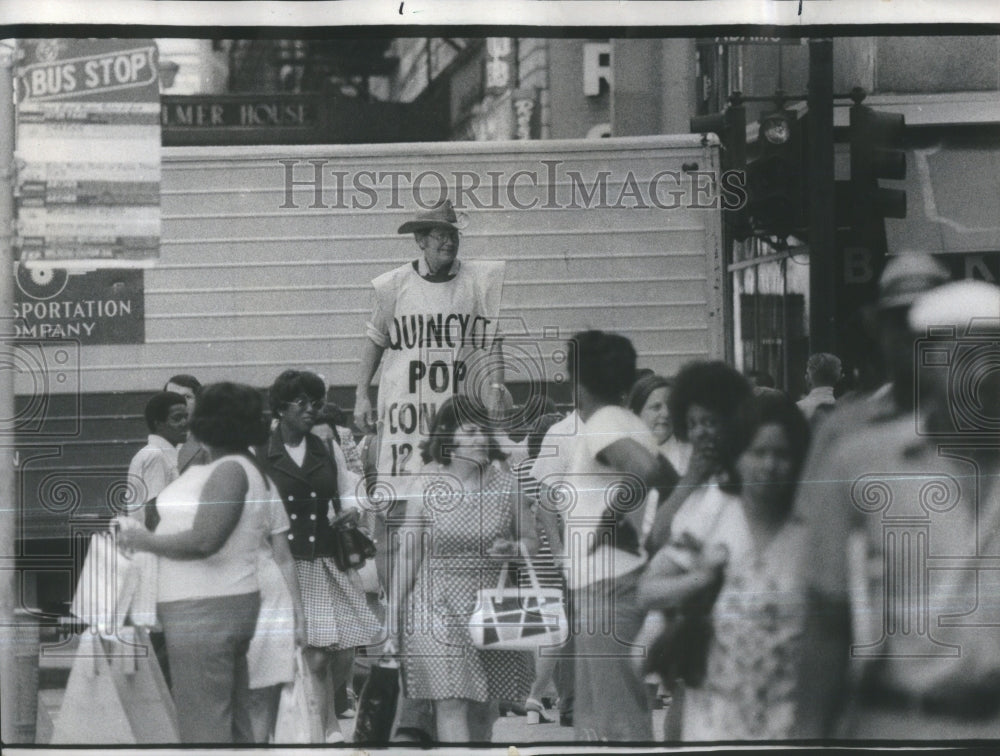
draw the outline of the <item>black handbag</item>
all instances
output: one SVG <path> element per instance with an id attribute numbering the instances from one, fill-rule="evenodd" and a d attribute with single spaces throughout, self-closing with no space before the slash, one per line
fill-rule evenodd
<path id="1" fill-rule="evenodd" d="M 389 743 L 400 692 L 399 673 L 398 663 L 389 659 L 382 659 L 371 667 L 368 677 L 360 693 L 353 742 L 358 743 L 385 745 Z"/>
<path id="2" fill-rule="evenodd" d="M 677 610 L 664 612 L 667 623 L 666 629 L 653 643 L 647 652 L 646 671 L 658 673 L 666 685 L 679 678 L 692 687 L 699 687 L 704 680 L 707 670 L 708 653 L 714 634 L 711 611 L 723 583 L 721 576 Z"/>
<path id="3" fill-rule="evenodd" d="M 333 530 L 332 557 L 337 568 L 343 571 L 361 568 L 367 560 L 374 557 L 376 553 L 375 543 L 357 527 L 357 511 L 348 511 L 338 516 L 331 524 Z"/>
<path id="4" fill-rule="evenodd" d="M 662 611 L 666 622 L 666 628 L 647 650 L 646 671 L 658 673 L 666 685 L 679 678 L 694 687 L 700 686 L 706 675 L 709 649 L 714 636 L 712 611 L 724 582 L 724 573 L 720 570 L 711 581 L 691 596 L 678 609 Z M 681 542 L 674 545 L 695 551 L 701 552 L 701 544 Z"/>

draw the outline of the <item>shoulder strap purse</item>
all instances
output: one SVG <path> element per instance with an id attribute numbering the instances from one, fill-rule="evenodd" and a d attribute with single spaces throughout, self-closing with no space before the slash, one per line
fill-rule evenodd
<path id="1" fill-rule="evenodd" d="M 508 562 L 503 564 L 496 589 L 479 589 L 476 608 L 470 617 L 468 624 L 473 643 L 477 648 L 495 650 L 532 651 L 544 646 L 561 646 L 568 639 L 568 626 L 562 590 L 558 588 L 543 588 L 522 541 L 518 543 L 524 560 L 531 587 L 507 586 Z"/>

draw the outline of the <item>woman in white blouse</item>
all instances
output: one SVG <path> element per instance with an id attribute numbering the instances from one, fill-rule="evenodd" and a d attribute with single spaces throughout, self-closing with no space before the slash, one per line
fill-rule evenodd
<path id="1" fill-rule="evenodd" d="M 122 548 L 158 554 L 157 612 L 164 629 L 181 739 L 187 743 L 251 742 L 253 738 L 250 722 L 247 652 L 257 622 L 260 606 L 257 559 L 269 536 L 264 507 L 277 493 L 247 449 L 267 437 L 260 394 L 250 386 L 223 382 L 206 388 L 200 397 L 191 422 L 192 433 L 209 452 L 210 464 L 192 467 L 159 494 L 157 505 L 161 520 L 154 534 L 139 526 L 126 526 L 119 538 Z"/>

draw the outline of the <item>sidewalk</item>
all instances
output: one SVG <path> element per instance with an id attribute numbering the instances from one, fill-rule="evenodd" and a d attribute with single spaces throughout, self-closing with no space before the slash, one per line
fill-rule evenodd
<path id="1" fill-rule="evenodd" d="M 36 745 L 47 745 L 52 735 L 54 722 L 59 712 L 76 644 L 71 640 L 66 645 L 55 648 L 50 645 L 46 654 L 39 655 L 40 688 L 38 695 L 38 708 L 36 732 Z M 573 728 L 559 726 L 557 710 L 549 710 L 549 716 L 557 721 L 533 725 L 528 724 L 525 716 L 509 716 L 498 718 L 493 731 L 493 742 L 499 745 L 514 745 L 518 746 L 546 742 L 573 742 Z M 667 709 L 659 709 L 652 711 L 654 738 L 661 739 Z M 354 719 L 341 719 L 341 727 L 349 744 L 354 727 Z"/>

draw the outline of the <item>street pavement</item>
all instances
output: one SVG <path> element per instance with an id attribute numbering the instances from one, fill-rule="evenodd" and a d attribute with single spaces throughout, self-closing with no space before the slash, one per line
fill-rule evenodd
<path id="1" fill-rule="evenodd" d="M 534 725 L 528 724 L 525 716 L 509 716 L 498 718 L 493 731 L 493 744 L 507 746 L 522 746 L 534 743 L 573 742 L 573 728 L 559 726 L 557 712 L 549 712 L 555 722 Z M 52 731 L 52 724 L 61 704 L 63 689 L 55 688 L 40 691 L 38 724 L 36 744 L 40 745 L 47 744 Z M 653 712 L 653 729 L 656 738 L 661 738 L 666 709 L 660 709 Z M 340 719 L 341 728 L 349 744 L 354 728 L 354 719 Z"/>
<path id="2" fill-rule="evenodd" d="M 38 711 L 36 733 L 36 745 L 48 744 L 54 723 L 61 705 L 72 656 L 68 655 L 52 656 L 42 655 L 40 659 L 40 671 L 54 684 L 44 685 L 38 696 Z M 526 716 L 509 715 L 498 719 L 493 729 L 493 740 L 494 744 L 520 746 L 534 743 L 573 742 L 573 728 L 563 727 L 558 723 L 558 712 L 552 708 L 548 713 L 554 721 L 550 723 L 528 724 Z M 654 738 L 662 739 L 663 725 L 667 709 L 663 708 L 652 711 Z M 341 719 L 341 727 L 349 744 L 354 728 L 354 719 Z"/>

